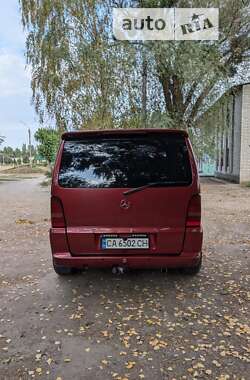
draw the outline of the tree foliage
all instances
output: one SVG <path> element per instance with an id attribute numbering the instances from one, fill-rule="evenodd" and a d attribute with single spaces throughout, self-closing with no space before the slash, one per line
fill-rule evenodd
<path id="1" fill-rule="evenodd" d="M 52 129 L 44 128 L 40 128 L 36 131 L 35 136 L 35 138 L 39 145 L 38 146 L 38 153 L 50 164 L 54 161 L 57 151 L 59 143 L 59 133 L 56 131 Z"/>
<path id="2" fill-rule="evenodd" d="M 32 69 L 32 78 L 33 100 L 42 122 L 47 113 L 54 118 L 59 129 L 92 127 L 99 128 L 110 128 L 127 126 L 145 126 L 145 120 L 142 114 L 143 61 L 147 61 L 147 93 L 146 106 L 148 118 L 146 126 L 152 126 L 153 121 L 157 119 L 159 125 L 187 128 L 197 125 L 200 117 L 214 102 L 232 82 L 233 77 L 239 79 L 239 73 L 246 77 L 246 62 L 249 51 L 249 1 L 221 0 L 143 0 L 139 1 L 119 0 L 20 0 L 23 24 L 28 31 L 27 42 L 27 60 Z M 114 40 L 112 33 L 112 10 L 113 6 L 174 7 L 220 7 L 220 41 L 168 41 L 136 43 L 123 42 Z"/>
<path id="3" fill-rule="evenodd" d="M 2 136 L 0 136 L 0 145 L 3 143 L 5 138 Z"/>
<path id="4" fill-rule="evenodd" d="M 4 155 L 4 162 L 7 164 L 14 162 L 20 164 L 28 164 L 30 161 L 30 153 L 33 160 L 35 158 L 37 154 L 36 147 L 32 145 L 29 147 L 26 146 L 26 144 L 23 144 L 22 149 L 10 147 L 11 146 L 6 146 L 0 151 L 0 155 L 3 157 Z"/>

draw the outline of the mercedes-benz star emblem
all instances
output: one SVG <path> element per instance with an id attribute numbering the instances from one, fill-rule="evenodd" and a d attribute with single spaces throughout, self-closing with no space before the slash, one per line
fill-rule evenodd
<path id="1" fill-rule="evenodd" d="M 124 199 L 122 199 L 120 203 L 120 207 L 123 209 L 129 209 L 130 207 L 130 202 L 128 200 Z"/>

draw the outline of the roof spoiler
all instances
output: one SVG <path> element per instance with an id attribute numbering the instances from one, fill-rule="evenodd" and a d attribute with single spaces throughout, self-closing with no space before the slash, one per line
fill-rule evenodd
<path id="1" fill-rule="evenodd" d="M 172 134 L 181 135 L 185 137 L 189 137 L 187 132 L 183 130 L 171 129 L 113 129 L 111 130 L 89 130 L 81 131 L 67 132 L 63 133 L 61 137 L 62 139 L 67 141 L 72 140 L 76 140 L 80 138 L 84 138 L 94 136 L 104 136 L 109 135 L 107 136 L 116 135 L 134 135 L 157 134 L 168 134 L 168 133 Z"/>

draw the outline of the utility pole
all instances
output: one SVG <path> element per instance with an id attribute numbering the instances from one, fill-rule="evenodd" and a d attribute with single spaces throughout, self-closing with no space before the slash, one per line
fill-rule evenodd
<path id="1" fill-rule="evenodd" d="M 31 147 L 31 131 L 29 127 L 28 131 L 29 139 L 29 156 L 30 168 L 32 165 L 32 159 L 31 154 L 32 156 Z"/>
<path id="2" fill-rule="evenodd" d="M 31 131 L 29 127 L 28 129 L 28 144 L 29 158 L 29 162 L 31 168 L 32 166 L 32 153 L 31 138 Z M 26 123 L 22 121 L 19 121 L 26 127 L 28 127 L 27 123 Z"/>

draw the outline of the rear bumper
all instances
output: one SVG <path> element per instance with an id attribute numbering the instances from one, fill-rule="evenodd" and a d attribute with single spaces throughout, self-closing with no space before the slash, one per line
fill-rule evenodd
<path id="1" fill-rule="evenodd" d="M 65 231 L 62 227 L 61 229 L 50 229 L 50 238 L 53 260 L 56 265 L 61 266 L 80 268 L 89 267 L 104 267 L 123 266 L 133 268 L 159 268 L 164 267 L 175 268 L 195 266 L 199 261 L 202 249 L 202 229 L 191 229 L 186 234 L 183 250 L 179 255 L 169 255 L 159 254 L 151 252 L 147 255 L 137 254 L 127 254 L 121 251 L 114 254 L 92 253 L 91 252 L 86 255 L 78 256 L 72 256 L 69 250 Z"/>
<path id="2" fill-rule="evenodd" d="M 186 267 L 195 266 L 199 261 L 201 253 L 182 253 L 177 256 L 163 256 L 165 255 L 157 256 L 125 256 L 121 255 L 111 256 L 96 256 L 72 257 L 69 253 L 63 252 L 65 253 L 53 254 L 53 260 L 56 265 L 61 266 L 72 267 L 76 268 L 93 267 L 104 267 L 123 266 L 131 268 L 159 268 L 163 267 L 174 268 Z"/>
<path id="3" fill-rule="evenodd" d="M 150 252 L 147 255 L 126 253 L 121 251 L 114 254 L 98 253 L 89 253 L 83 256 L 72 256 L 69 251 L 66 234 L 64 228 L 52 229 L 50 231 L 50 240 L 53 259 L 54 263 L 59 266 L 64 266 L 77 268 L 92 267 L 103 267 L 124 266 L 134 268 L 175 268 L 195 266 L 199 261 L 201 255 L 202 245 L 202 229 L 192 229 L 186 233 L 185 241 L 183 247 L 183 251 L 177 255 L 167 255 Z"/>

